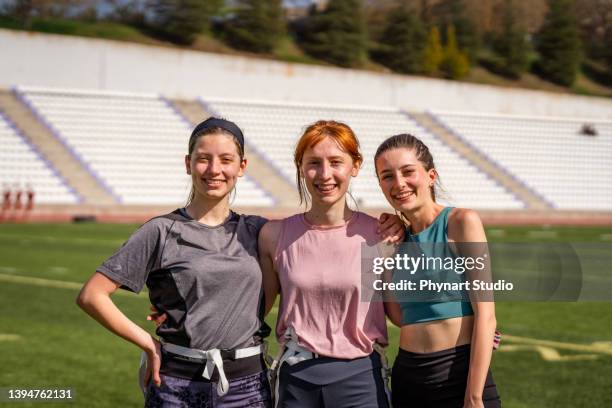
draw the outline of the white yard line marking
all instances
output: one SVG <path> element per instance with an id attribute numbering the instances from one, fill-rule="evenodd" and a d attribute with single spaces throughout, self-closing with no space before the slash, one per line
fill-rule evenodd
<path id="1" fill-rule="evenodd" d="M 80 290 L 84 283 L 55 280 L 26 276 L 21 276 L 6 274 L 0 274 L 0 281 L 44 287 L 58 288 L 63 289 Z M 119 290 L 114 293 L 121 296 L 135 296 L 133 293 L 122 290 Z M 137 295 L 137 296 L 144 297 L 148 297 L 148 292 L 144 291 Z"/>
<path id="2" fill-rule="evenodd" d="M 13 334 L 0 334 L 0 342 L 5 341 L 16 341 L 21 340 L 21 336 Z"/>
<path id="3" fill-rule="evenodd" d="M 69 270 L 68 268 L 59 266 L 53 266 L 48 268 L 48 271 L 55 274 L 64 274 L 68 272 Z"/>
<path id="4" fill-rule="evenodd" d="M 527 236 L 531 238 L 556 238 L 559 236 L 558 235 L 557 231 L 551 230 L 553 231 L 541 230 L 531 230 L 533 231 L 528 231 Z"/>

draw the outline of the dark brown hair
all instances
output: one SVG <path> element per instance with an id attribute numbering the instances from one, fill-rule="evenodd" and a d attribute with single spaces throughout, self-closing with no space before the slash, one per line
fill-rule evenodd
<path id="1" fill-rule="evenodd" d="M 380 155 L 389 150 L 403 148 L 414 151 L 416 158 L 422 164 L 426 171 L 433 169 L 435 170 L 435 166 L 433 158 L 428 148 L 421 140 L 414 136 L 409 134 L 399 134 L 390 137 L 380 144 L 375 154 L 374 159 L 376 174 L 378 178 L 378 172 L 376 166 L 376 162 Z M 431 196 L 434 202 L 436 201 L 436 185 L 430 187 Z M 436 182 L 438 189 L 440 188 L 439 175 L 437 176 Z"/>
<path id="2" fill-rule="evenodd" d="M 242 146 L 233 134 L 227 130 L 220 127 L 212 127 L 204 130 L 190 137 L 188 144 L 188 154 L 190 157 L 195 148 L 197 141 L 202 137 L 207 135 L 216 134 L 222 134 L 226 135 L 231 136 L 237 148 L 238 153 L 241 161 L 243 160 L 244 156 L 244 150 Z M 195 196 L 195 189 L 192 184 L 189 196 L 187 201 L 186 206 L 190 204 Z"/>

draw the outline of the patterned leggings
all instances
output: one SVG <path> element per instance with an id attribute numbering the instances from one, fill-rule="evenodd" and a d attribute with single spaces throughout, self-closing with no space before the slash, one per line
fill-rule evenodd
<path id="1" fill-rule="evenodd" d="M 265 372 L 253 374 L 228 381 L 230 385 L 229 391 L 225 396 L 219 396 L 217 392 L 217 384 L 213 382 L 195 381 L 165 375 L 161 375 L 162 385 L 158 388 L 151 382 L 147 388 L 145 403 L 145 408 L 240 408 L 244 407 L 257 408 L 271 408 L 272 404 L 269 383 Z"/>

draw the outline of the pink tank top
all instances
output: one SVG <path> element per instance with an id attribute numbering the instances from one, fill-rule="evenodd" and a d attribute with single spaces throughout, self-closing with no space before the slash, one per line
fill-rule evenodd
<path id="1" fill-rule="evenodd" d="M 376 232 L 377 220 L 363 213 L 355 212 L 346 225 L 335 227 L 319 227 L 308 224 L 303 214 L 297 214 L 283 220 L 274 262 L 281 286 L 281 303 L 276 331 L 280 341 L 288 327 L 292 326 L 298 336 L 299 344 L 309 350 L 318 354 L 335 358 L 352 359 L 372 354 L 374 342 L 387 345 L 387 330 L 383 303 L 361 301 L 361 244 L 375 245 L 380 239 Z"/>

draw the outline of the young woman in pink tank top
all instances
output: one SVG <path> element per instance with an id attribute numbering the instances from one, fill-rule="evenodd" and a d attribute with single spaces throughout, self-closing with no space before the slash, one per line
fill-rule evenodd
<path id="1" fill-rule="evenodd" d="M 281 295 L 280 308 L 276 330 L 280 343 L 284 344 L 282 357 L 278 361 L 277 407 L 341 407 L 389 407 L 382 371 L 383 363 L 375 349 L 388 343 L 384 304 L 380 302 L 366 302 L 361 300 L 361 244 L 375 245 L 382 240 L 377 233 L 377 220 L 363 213 L 350 209 L 347 203 L 347 194 L 351 178 L 357 176 L 362 159 L 356 137 L 347 125 L 332 121 L 319 121 L 308 127 L 298 143 L 295 152 L 296 177 L 301 199 L 312 202 L 309 211 L 278 221 L 270 221 L 262 228 L 259 238 L 260 261 L 263 269 L 267 311 L 271 309 L 279 290 Z"/>

